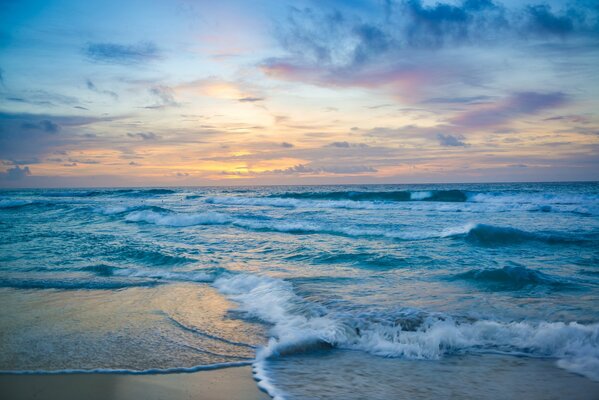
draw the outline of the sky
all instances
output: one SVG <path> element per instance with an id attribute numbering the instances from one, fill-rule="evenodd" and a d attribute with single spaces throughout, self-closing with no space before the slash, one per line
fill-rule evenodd
<path id="1" fill-rule="evenodd" d="M 72 187 L 466 182 L 598 180 L 599 168 L 599 2 L 592 0 L 535 2 L 487 0 L 319 0 L 233 0 L 211 1 L 173 0 L 84 1 L 76 0 L 1 0 L 0 5 L 0 187 Z"/>

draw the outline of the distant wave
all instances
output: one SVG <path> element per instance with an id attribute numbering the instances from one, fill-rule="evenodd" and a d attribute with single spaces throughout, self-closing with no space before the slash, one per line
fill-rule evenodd
<path id="1" fill-rule="evenodd" d="M 393 208 L 392 204 L 377 202 L 373 202 L 346 200 L 310 200 L 290 198 L 262 197 L 209 197 L 204 200 L 209 204 L 235 205 L 240 206 L 264 206 L 271 207 L 294 208 L 308 207 L 309 208 L 327 208 L 350 209 L 370 209 Z"/>
<path id="2" fill-rule="evenodd" d="M 406 265 L 406 259 L 388 254 L 384 254 L 364 252 L 323 252 L 315 255 L 303 252 L 298 254 L 291 254 L 284 259 L 292 261 L 294 260 L 310 262 L 316 264 L 352 264 L 356 266 L 377 269 L 387 269 L 400 267 Z"/>
<path id="3" fill-rule="evenodd" d="M 538 212 L 564 212 L 587 216 L 599 214 L 599 196 L 595 195 L 541 194 L 534 193 L 522 194 L 516 194 L 508 192 L 474 192 L 458 190 L 446 190 L 412 191 L 339 191 L 317 192 L 293 192 L 275 193 L 268 196 L 218 196 L 206 197 L 204 201 L 209 204 L 240 206 L 250 206 L 296 208 L 369 209 L 381 209 L 406 208 L 429 209 L 446 212 L 502 212 L 515 211 Z"/>
<path id="4" fill-rule="evenodd" d="M 40 192 L 40 195 L 47 197 L 93 197 L 108 196 L 131 197 L 140 197 L 162 195 L 173 194 L 177 192 L 175 190 L 160 188 L 153 188 L 149 189 L 114 189 L 92 190 L 81 190 L 59 191 L 53 190 Z"/>
<path id="5" fill-rule="evenodd" d="M 129 222 L 143 222 L 162 226 L 181 227 L 199 225 L 227 225 L 251 230 L 277 232 L 295 234 L 325 234 L 346 236 L 385 237 L 406 240 L 414 240 L 438 237 L 438 235 L 425 232 L 406 232 L 390 231 L 378 228 L 342 227 L 327 226 L 316 222 L 300 221 L 290 221 L 274 219 L 242 218 L 216 212 L 184 213 L 160 213 L 146 210 L 133 212 L 125 216 L 125 220 Z"/>
<path id="6" fill-rule="evenodd" d="M 325 234 L 356 237 L 382 237 L 399 240 L 422 240 L 449 237 L 463 237 L 471 243 L 487 246 L 511 245 L 531 241 L 537 241 L 549 244 L 583 244 L 589 242 L 590 238 L 539 232 L 530 232 L 510 227 L 505 227 L 482 224 L 469 224 L 443 230 L 438 232 L 427 230 L 397 230 L 374 227 L 355 227 L 324 225 L 316 222 L 269 219 L 242 218 L 216 212 L 182 213 L 169 212 L 165 213 L 146 210 L 136 211 L 126 215 L 125 220 L 131 222 L 144 222 L 164 226 L 181 227 L 199 225 L 228 225 L 256 231 L 270 231 L 294 234 Z"/>
<path id="7" fill-rule="evenodd" d="M 505 227 L 482 224 L 475 224 L 466 226 L 465 236 L 468 241 L 478 244 L 490 246 L 516 244 L 525 242 L 536 241 L 551 244 L 569 244 L 584 243 L 589 240 L 584 237 L 576 237 L 550 233 L 536 232 L 531 232 L 509 227 Z M 462 232 L 455 232 L 453 235 L 459 236 Z"/>
<path id="8" fill-rule="evenodd" d="M 412 359 L 437 359 L 445 355 L 463 352 L 496 352 L 529 356 L 558 358 L 560 367 L 582 374 L 594 380 L 599 380 L 599 324 L 586 325 L 575 322 L 504 322 L 453 317 L 448 315 L 430 314 L 413 310 L 384 314 L 336 314 L 303 299 L 295 293 L 291 284 L 284 280 L 263 276 L 241 274 L 221 276 L 213 284 L 222 293 L 240 305 L 240 310 L 273 325 L 271 338 L 266 346 L 257 352 L 257 362 L 254 367 L 265 390 L 272 389 L 264 372 L 263 362 L 272 357 L 330 347 L 334 347 L 365 351 L 374 355 Z"/>
<path id="9" fill-rule="evenodd" d="M 341 191 L 319 192 L 290 192 L 279 194 L 274 194 L 269 197 L 274 197 L 300 199 L 334 200 L 371 201 L 402 202 L 409 201 L 428 201 L 451 202 L 467 202 L 468 196 L 466 192 L 459 190 L 432 190 L 430 191 Z"/>
<path id="10" fill-rule="evenodd" d="M 227 215 L 215 212 L 189 213 L 161 213 L 150 210 L 145 210 L 143 211 L 136 211 L 129 214 L 125 217 L 125 220 L 131 222 L 142 222 L 151 223 L 157 225 L 180 227 L 198 225 L 222 225 L 230 222 L 230 218 Z"/>
<path id="11" fill-rule="evenodd" d="M 0 201 L 0 209 L 18 208 L 32 204 L 33 204 L 33 201 L 26 200 L 10 199 L 3 199 L 1 200 Z"/>
<path id="12" fill-rule="evenodd" d="M 557 287 L 561 287 L 572 286 L 569 282 L 559 278 L 551 276 L 542 272 L 531 269 L 521 266 L 506 266 L 502 268 L 475 269 L 462 273 L 458 274 L 453 278 L 466 280 L 491 285 L 495 287 L 506 289 L 518 289 L 532 285 L 543 285 Z"/>
<path id="13" fill-rule="evenodd" d="M 94 208 L 93 211 L 104 215 L 109 215 L 122 214 L 127 212 L 136 211 L 141 211 L 145 210 L 157 212 L 170 212 L 166 209 L 161 207 L 156 206 L 140 205 L 125 205 L 117 204 L 115 205 L 109 205 L 97 207 Z"/>

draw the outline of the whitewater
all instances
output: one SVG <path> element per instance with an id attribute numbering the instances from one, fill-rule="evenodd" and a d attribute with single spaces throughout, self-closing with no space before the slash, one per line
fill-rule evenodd
<path id="1" fill-rule="evenodd" d="M 276 399 L 427 398 L 439 395 L 439 379 L 460 397 L 496 398 L 500 386 L 521 382 L 528 398 L 542 398 L 549 380 L 556 398 L 595 398 L 599 396 L 599 183 L 540 183 L 526 184 L 387 185 L 0 190 L 0 288 L 2 340 L 0 344 L 0 374 L 118 373 L 141 374 L 187 372 L 252 364 L 258 386 Z"/>

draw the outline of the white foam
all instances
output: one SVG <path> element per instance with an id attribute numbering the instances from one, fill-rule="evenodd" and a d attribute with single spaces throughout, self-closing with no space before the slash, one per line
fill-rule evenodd
<path id="1" fill-rule="evenodd" d="M 214 275 L 206 272 L 191 271 L 187 272 L 165 271 L 159 271 L 131 269 L 115 269 L 112 275 L 139 278 L 162 279 L 172 281 L 188 281 L 205 283 L 206 282 L 212 282 L 214 279 Z"/>
<path id="2" fill-rule="evenodd" d="M 190 213 L 180 213 L 164 214 L 149 210 L 145 210 L 141 211 L 136 211 L 129 214 L 125 217 L 125 221 L 136 222 L 145 222 L 159 225 L 180 227 L 198 225 L 213 225 L 226 224 L 230 222 L 230 218 L 223 214 L 214 212 Z"/>
<path id="3" fill-rule="evenodd" d="M 427 199 L 433 196 L 433 193 L 429 191 L 418 191 L 416 192 L 411 192 L 410 195 L 410 199 L 414 201 L 420 201 L 426 199 Z"/>
<path id="4" fill-rule="evenodd" d="M 415 359 L 437 359 L 447 354 L 462 352 L 497 352 L 530 356 L 558 358 L 561 367 L 599 381 L 599 369 L 595 368 L 599 363 L 599 324 L 586 325 L 575 322 L 504 322 L 485 320 L 470 322 L 459 322 L 448 316 L 426 316 L 417 327 L 403 327 L 393 318 L 385 319 L 346 315 L 337 315 L 304 300 L 295 294 L 291 283 L 279 279 L 253 275 L 242 274 L 218 277 L 214 283 L 219 291 L 238 303 L 241 310 L 272 325 L 272 336 L 267 345 L 257 352 L 258 363 L 274 356 L 301 351 L 324 345 L 363 351 L 379 356 Z M 269 380 L 265 379 L 265 390 L 269 390 Z M 264 367 L 259 367 L 260 373 L 264 374 Z"/>
<path id="5" fill-rule="evenodd" d="M 95 212 L 105 215 L 111 215 L 118 214 L 133 210 L 139 206 L 125 205 L 110 205 L 108 206 L 98 207 L 94 209 L 94 213 Z"/>
<path id="6" fill-rule="evenodd" d="M 248 206 L 261 206 L 291 208 L 325 208 L 344 209 L 387 209 L 396 208 L 396 205 L 384 202 L 366 201 L 362 202 L 350 200 L 323 200 L 301 199 L 287 198 L 265 197 L 211 197 L 205 199 L 205 203 L 214 204 Z"/>

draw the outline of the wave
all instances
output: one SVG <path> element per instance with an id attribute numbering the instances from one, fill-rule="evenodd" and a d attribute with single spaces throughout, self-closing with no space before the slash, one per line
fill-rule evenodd
<path id="1" fill-rule="evenodd" d="M 105 248 L 105 256 L 113 261 L 121 261 L 124 259 L 128 259 L 154 266 L 166 266 L 164 265 L 174 266 L 183 265 L 195 262 L 197 261 L 195 259 L 186 257 L 182 255 L 173 255 L 169 254 L 149 248 L 138 248 L 126 245 L 121 246 Z"/>
<path id="2" fill-rule="evenodd" d="M 277 232 L 295 234 L 324 234 L 346 236 L 384 237 L 405 240 L 415 240 L 439 237 L 440 234 L 433 234 L 425 232 L 403 232 L 391 231 L 377 228 L 359 227 L 354 228 L 327 226 L 319 223 L 303 221 L 290 221 L 274 219 L 240 218 L 216 212 L 184 213 L 178 213 L 172 212 L 164 213 L 148 210 L 143 211 L 136 211 L 126 215 L 125 220 L 129 222 L 138 222 L 149 223 L 161 226 L 180 227 L 199 225 L 227 225 L 257 231 Z"/>
<path id="3" fill-rule="evenodd" d="M 121 194 L 126 197 L 136 197 L 155 196 L 173 194 L 178 193 L 174 190 L 161 188 L 156 188 L 152 189 L 142 189 L 130 190 L 122 191 Z"/>
<path id="4" fill-rule="evenodd" d="M 460 190 L 433 190 L 429 191 L 340 191 L 318 192 L 289 192 L 278 194 L 274 194 L 268 197 L 290 198 L 295 199 L 330 200 L 372 201 L 395 202 L 418 201 L 458 202 L 465 202 L 468 198 L 468 194 Z"/>
<path id="5" fill-rule="evenodd" d="M 495 287 L 507 289 L 518 289 L 532 285 L 543 285 L 557 287 L 563 287 L 571 285 L 562 279 L 548 275 L 548 274 L 521 266 L 506 266 L 502 268 L 474 269 L 457 275 L 453 278 L 472 281 L 491 285 Z"/>
<path id="6" fill-rule="evenodd" d="M 144 278 L 156 280 L 207 283 L 213 282 L 215 277 L 225 272 L 223 268 L 209 268 L 201 270 L 187 271 L 173 271 L 155 270 L 139 269 L 121 268 L 105 264 L 98 264 L 80 268 L 79 270 L 89 272 L 101 277 L 108 277 L 115 276 L 133 278 Z"/>
<path id="7" fill-rule="evenodd" d="M 550 233 L 538 232 L 530 232 L 511 227 L 505 227 L 482 224 L 470 224 L 465 227 L 464 232 L 455 231 L 446 236 L 459 236 L 465 234 L 467 240 L 473 243 L 488 246 L 494 246 L 516 244 L 533 241 L 542 242 L 548 244 L 569 244 L 584 243 L 589 240 L 584 237 L 576 237 Z"/>
<path id="8" fill-rule="evenodd" d="M 3 209 L 18 208 L 32 204 L 33 204 L 33 202 L 28 200 L 22 200 L 2 199 L 4 200 L 0 200 L 0 209 Z"/>
<path id="9" fill-rule="evenodd" d="M 169 210 L 158 206 L 138 205 L 120 205 L 112 205 L 97 207 L 93 209 L 94 212 L 99 213 L 105 215 L 113 215 L 122 214 L 127 212 L 138 211 L 145 211 L 143 210 L 158 212 L 169 212 Z"/>
<path id="10" fill-rule="evenodd" d="M 75 374 L 116 374 L 139 375 L 164 374 L 185 373 L 190 373 L 207 370 L 211 370 L 252 365 L 252 361 L 239 361 L 237 362 L 232 362 L 209 364 L 187 367 L 182 367 L 162 369 L 157 368 L 142 370 L 120 369 L 74 369 L 52 370 L 0 370 L 0 374 L 7 375 L 52 375 Z"/>
<path id="11" fill-rule="evenodd" d="M 152 188 L 150 189 L 114 189 L 92 190 L 82 190 L 60 191 L 51 190 L 41 192 L 40 194 L 46 197 L 95 197 L 108 196 L 131 197 L 140 197 L 173 194 L 177 192 L 175 190 L 160 188 Z"/>
<path id="12" fill-rule="evenodd" d="M 136 211 L 129 214 L 125 217 L 125 220 L 131 222 L 143 222 L 166 226 L 181 227 L 197 225 L 220 225 L 228 223 L 232 220 L 229 217 L 223 214 L 215 212 L 189 213 L 161 213 L 150 210 L 145 210 L 143 211 Z"/>
<path id="13" fill-rule="evenodd" d="M 537 241 L 549 244 L 584 244 L 593 239 L 582 236 L 569 236 L 550 233 L 524 231 L 516 228 L 496 226 L 484 224 L 469 224 L 440 231 L 431 231 L 427 230 L 419 231 L 401 231 L 383 228 L 334 226 L 305 221 L 290 221 L 264 218 L 258 219 L 236 217 L 216 212 L 184 213 L 167 212 L 167 213 L 150 210 L 130 212 L 124 219 L 129 222 L 144 222 L 164 226 L 181 227 L 199 225 L 228 225 L 256 231 L 270 231 L 295 234 L 324 234 L 355 237 L 382 237 L 399 240 L 421 240 L 454 237 L 463 237 L 470 243 L 487 246 L 494 246 L 516 244 L 531 241 Z"/>
<path id="14" fill-rule="evenodd" d="M 393 204 L 388 204 L 377 202 L 362 202 L 350 200 L 309 200 L 290 198 L 260 197 L 207 197 L 204 201 L 209 204 L 245 206 L 262 206 L 288 208 L 326 208 L 349 209 L 384 209 L 393 208 Z"/>
<path id="15" fill-rule="evenodd" d="M 87 280 L 70 278 L 60 279 L 10 278 L 0 278 L 0 287 L 22 289 L 48 289 L 71 290 L 109 290 L 122 289 L 132 287 L 143 287 L 154 286 L 161 283 L 155 280 L 132 281 L 128 280 L 121 281 L 112 279 L 108 280 Z"/>
<path id="16" fill-rule="evenodd" d="M 331 347 L 364 351 L 377 356 L 433 360 L 451 354 L 470 352 L 496 352 L 525 356 L 558 358 L 558 366 L 584 375 L 594 380 L 599 380 L 599 324 L 582 324 L 575 322 L 534 322 L 522 321 L 506 322 L 455 317 L 439 314 L 429 314 L 415 310 L 401 310 L 395 313 L 369 313 L 362 314 L 334 313 L 321 306 L 306 301 L 295 293 L 290 282 L 263 276 L 241 274 L 220 276 L 213 285 L 222 293 L 239 304 L 239 310 L 272 325 L 271 336 L 266 346 L 258 350 L 256 368 L 263 374 L 263 362 L 273 357 Z M 266 389 L 271 385 L 266 377 L 258 376 Z"/>
<path id="17" fill-rule="evenodd" d="M 344 252 L 340 253 L 328 252 L 323 252 L 315 255 L 303 252 L 298 254 L 293 254 L 285 257 L 285 260 L 296 261 L 303 261 L 310 262 L 314 264 L 352 264 L 361 267 L 377 269 L 391 269 L 406 265 L 406 259 L 389 254 L 384 254 L 365 252 Z"/>
<path id="18" fill-rule="evenodd" d="M 208 283 L 213 282 L 217 273 L 213 271 L 160 271 L 146 270 L 122 268 L 116 269 L 116 268 L 112 270 L 112 275 L 117 276 L 136 278 L 147 278 L 156 280 L 175 281 L 187 282 Z"/>
<path id="19" fill-rule="evenodd" d="M 556 194 L 546 193 L 478 192 L 459 190 L 427 190 L 417 191 L 404 190 L 400 191 L 334 191 L 290 192 L 276 193 L 266 196 L 245 197 L 241 196 L 224 196 L 208 197 L 203 200 L 209 204 L 240 206 L 253 206 L 289 208 L 376 209 L 412 208 L 448 212 L 508 212 L 512 211 L 531 212 L 547 212 L 570 213 L 587 216 L 599 214 L 599 196 L 595 195 Z"/>

